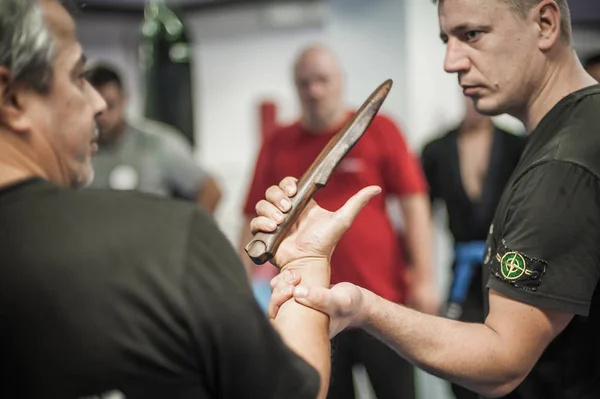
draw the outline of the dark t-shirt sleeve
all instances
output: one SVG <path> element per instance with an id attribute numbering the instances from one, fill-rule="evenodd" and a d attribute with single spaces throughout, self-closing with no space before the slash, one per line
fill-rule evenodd
<path id="1" fill-rule="evenodd" d="M 225 399 L 253 398 L 276 399 L 313 399 L 317 397 L 320 385 L 319 376 L 316 370 L 289 349 L 275 331 L 255 300 L 247 279 L 246 272 L 234 249 L 212 221 L 199 211 L 190 225 L 187 267 L 183 281 L 190 322 L 191 338 L 200 375 L 206 379 L 207 390 L 217 397 Z"/>
<path id="2" fill-rule="evenodd" d="M 532 305 L 586 316 L 600 275 L 600 187 L 598 179 L 580 166 L 566 162 L 552 161 L 533 168 L 518 180 L 511 190 L 501 236 L 496 242 L 497 250 L 490 263 L 490 276 L 488 287 L 512 298 Z"/>

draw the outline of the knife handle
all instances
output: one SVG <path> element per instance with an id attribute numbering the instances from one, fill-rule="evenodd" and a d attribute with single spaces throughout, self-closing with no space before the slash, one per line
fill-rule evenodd
<path id="1" fill-rule="evenodd" d="M 272 259 L 277 251 L 281 243 L 289 233 L 289 231 L 302 213 L 316 192 L 322 185 L 314 182 L 309 178 L 299 182 L 297 186 L 297 192 L 295 196 L 291 198 L 291 209 L 284 214 L 284 221 L 278 226 L 276 230 L 270 233 L 262 232 L 257 232 L 245 248 L 246 252 L 255 264 L 261 265 Z M 277 268 L 279 266 L 273 263 Z"/>

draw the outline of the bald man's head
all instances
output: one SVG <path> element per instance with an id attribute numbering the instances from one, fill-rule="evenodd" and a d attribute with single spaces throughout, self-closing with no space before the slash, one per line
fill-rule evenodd
<path id="1" fill-rule="evenodd" d="M 345 109 L 343 101 L 343 73 L 339 63 L 332 51 L 321 45 L 307 47 L 299 54 L 294 65 L 294 77 L 303 112 L 303 122 L 309 130 L 318 131 L 326 130 L 336 126 L 345 117 Z"/>

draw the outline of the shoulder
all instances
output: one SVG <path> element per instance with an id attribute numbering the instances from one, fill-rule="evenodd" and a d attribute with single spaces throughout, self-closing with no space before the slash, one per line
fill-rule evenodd
<path id="1" fill-rule="evenodd" d="M 456 129 L 454 129 L 435 137 L 427 142 L 423 147 L 422 153 L 429 155 L 434 155 L 444 151 L 448 146 L 452 144 L 456 137 Z"/>
<path id="2" fill-rule="evenodd" d="M 200 224 L 206 231 L 216 231 L 217 227 L 208 215 L 196 205 L 187 201 L 169 199 L 132 191 L 117 191 L 89 189 L 68 189 L 59 187 L 43 181 L 23 192 L 18 203 L 14 205 L 17 213 L 19 209 L 30 209 L 28 217 L 22 217 L 24 226 L 37 225 L 40 242 L 45 242 L 44 248 L 70 248 L 64 255 L 67 259 L 89 259 L 94 262 L 107 262 L 131 270 L 137 269 L 154 268 L 168 274 L 168 269 L 172 269 L 174 273 L 183 268 L 190 241 L 190 236 L 194 225 Z M 24 229 L 19 239 L 25 239 L 30 232 Z"/>
<path id="3" fill-rule="evenodd" d="M 188 201 L 165 198 L 156 195 L 133 191 L 98 190 L 90 188 L 77 190 L 56 188 L 53 194 L 39 201 L 40 206 L 63 208 L 73 218 L 80 220 L 82 231 L 93 231 L 97 237 L 120 237 L 119 243 L 136 247 L 147 247 L 150 253 L 153 249 L 148 243 L 162 240 L 166 242 L 179 243 L 185 241 L 191 223 L 199 218 L 204 221 L 209 219 L 197 205 Z M 65 219 L 58 211 L 57 223 L 61 223 L 60 218 Z"/>
<path id="4" fill-rule="evenodd" d="M 383 135 L 396 134 L 403 134 L 402 130 L 399 125 L 391 116 L 384 113 L 378 113 L 373 119 L 369 128 L 378 132 Z"/>
<path id="5" fill-rule="evenodd" d="M 530 214 L 541 213 L 542 217 L 552 222 L 553 218 L 547 218 L 547 208 L 553 208 L 565 198 L 583 198 L 587 196 L 597 203 L 595 207 L 600 204 L 600 179 L 598 175 L 580 163 L 562 159 L 552 159 L 532 165 L 516 175 L 514 181 L 510 195 L 512 202 L 525 206 L 529 209 Z M 574 211 L 590 211 L 585 209 L 574 209 Z"/>
<path id="6" fill-rule="evenodd" d="M 90 189 L 83 190 L 65 190 L 62 194 L 62 200 L 71 204 L 76 208 L 93 208 L 96 219 L 104 220 L 107 225 L 115 223 L 122 224 L 126 221 L 141 223 L 145 225 L 156 223 L 163 223 L 161 230 L 165 230 L 182 227 L 177 221 L 185 223 L 195 217 L 198 210 L 196 205 L 187 201 L 181 201 L 135 191 L 113 191 Z M 121 219 L 124 215 L 127 219 Z M 173 218 L 171 222 L 167 220 Z"/>
<path id="7" fill-rule="evenodd" d="M 527 136 L 523 134 L 517 134 L 503 128 L 496 126 L 496 130 L 499 134 L 502 139 L 503 143 L 507 146 L 506 150 L 510 151 L 511 154 L 517 154 L 519 157 L 525 148 L 527 141 Z"/>
<path id="8" fill-rule="evenodd" d="M 271 148 L 276 147 L 284 146 L 298 139 L 303 136 L 304 132 L 299 121 L 294 122 L 280 126 L 273 131 L 269 136 L 263 143 L 262 146 Z"/>
<path id="9" fill-rule="evenodd" d="M 497 126 L 496 124 L 496 131 L 500 133 L 500 134 L 504 139 L 506 141 L 513 144 L 521 144 L 527 141 L 527 135 L 515 133 L 503 127 Z"/>
<path id="10" fill-rule="evenodd" d="M 409 148 L 403 131 L 400 126 L 391 116 L 381 113 L 379 113 L 374 117 L 364 138 L 362 141 L 371 143 L 385 151 L 390 151 L 405 150 Z"/>
<path id="11" fill-rule="evenodd" d="M 158 146 L 169 146 L 173 145 L 178 146 L 191 147 L 182 134 L 182 133 L 172 126 L 156 121 L 142 118 L 133 121 L 128 124 L 128 127 L 137 135 L 143 138 L 147 142 L 151 143 Z"/>
<path id="12" fill-rule="evenodd" d="M 600 90 L 598 93 L 589 95 L 580 99 L 573 104 L 568 121 L 566 122 L 557 138 L 556 149 L 553 159 L 560 161 L 570 162 L 580 166 L 588 170 L 596 176 L 600 178 Z"/>

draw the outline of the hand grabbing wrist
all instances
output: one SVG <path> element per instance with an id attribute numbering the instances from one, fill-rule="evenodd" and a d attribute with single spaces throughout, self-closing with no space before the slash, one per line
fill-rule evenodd
<path id="1" fill-rule="evenodd" d="M 360 299 L 359 306 L 354 316 L 353 325 L 359 327 L 367 326 L 370 322 L 373 308 L 378 297 L 372 292 L 359 286 L 360 294 Z"/>
<path id="2" fill-rule="evenodd" d="M 329 288 L 330 284 L 331 267 L 329 261 L 323 258 L 303 258 L 303 259 L 290 262 L 281 268 L 281 273 L 289 271 L 300 277 L 302 285 L 309 286 L 321 286 Z"/>

